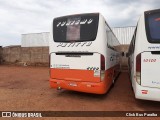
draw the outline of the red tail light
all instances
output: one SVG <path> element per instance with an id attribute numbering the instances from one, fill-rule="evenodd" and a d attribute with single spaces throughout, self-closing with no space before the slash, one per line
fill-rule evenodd
<path id="1" fill-rule="evenodd" d="M 138 84 L 141 84 L 141 53 L 137 55 L 136 60 L 136 80 Z"/>
<path id="2" fill-rule="evenodd" d="M 105 58 L 102 54 L 101 57 L 101 70 L 105 70 Z"/>
<path id="3" fill-rule="evenodd" d="M 141 72 L 141 54 L 138 54 L 136 58 L 136 72 Z"/>

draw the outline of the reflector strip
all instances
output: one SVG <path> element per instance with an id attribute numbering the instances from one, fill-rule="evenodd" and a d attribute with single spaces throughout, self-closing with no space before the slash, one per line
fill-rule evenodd
<path id="1" fill-rule="evenodd" d="M 141 90 L 142 92 L 142 94 L 147 94 L 148 92 L 148 90 Z"/>

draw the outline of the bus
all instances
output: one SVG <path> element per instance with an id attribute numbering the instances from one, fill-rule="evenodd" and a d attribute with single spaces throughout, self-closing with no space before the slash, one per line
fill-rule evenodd
<path id="1" fill-rule="evenodd" d="M 51 88 L 55 88 L 59 90 L 63 89 L 82 92 L 98 94 L 104 94 L 107 92 L 114 82 L 116 77 L 120 71 L 119 72 L 120 58 L 120 54 L 117 50 L 120 44 L 116 37 L 108 25 L 103 16 L 99 13 L 87 13 L 83 14 L 77 14 L 65 16 L 54 18 L 52 25 L 52 28 L 50 34 L 49 48 L 50 60 L 50 84 Z"/>
<path id="2" fill-rule="evenodd" d="M 159 10 L 155 10 L 145 11 L 141 17 L 140 18 L 137 25 L 132 39 L 130 44 L 128 53 L 129 59 L 128 58 L 129 64 L 129 68 L 130 78 L 133 90 L 135 94 L 135 98 L 140 99 L 158 101 L 160 101 L 160 74 L 159 70 L 160 64 L 160 8 Z"/>

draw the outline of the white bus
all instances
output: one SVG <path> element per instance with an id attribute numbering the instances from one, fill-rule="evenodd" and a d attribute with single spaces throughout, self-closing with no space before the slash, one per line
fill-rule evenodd
<path id="1" fill-rule="evenodd" d="M 160 10 L 150 10 L 152 11 L 147 11 L 141 16 L 139 20 L 133 36 L 132 40 L 130 44 L 128 55 L 129 55 L 129 63 L 130 77 L 135 96 L 138 99 L 143 99 L 147 100 L 160 101 L 160 74 L 159 70 L 160 64 Z"/>
<path id="2" fill-rule="evenodd" d="M 56 18 L 53 20 L 51 33 L 49 45 L 50 57 L 50 86 L 53 88 L 70 90 L 84 92 L 88 93 L 103 94 L 107 92 L 110 87 L 114 82 L 115 79 L 118 74 L 119 64 L 119 54 L 116 50 L 119 45 L 119 42 L 106 22 L 104 18 L 101 14 L 97 13 L 90 13 L 86 14 L 78 14 L 60 17 Z"/>

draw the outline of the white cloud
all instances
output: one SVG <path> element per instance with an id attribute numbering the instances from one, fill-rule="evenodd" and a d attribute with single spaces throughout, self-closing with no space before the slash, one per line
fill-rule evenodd
<path id="1" fill-rule="evenodd" d="M 158 0 L 147 1 L 145 0 L 113 0 L 115 1 L 107 0 L 0 0 L 0 46 L 2 45 L 4 46 L 9 45 L 20 44 L 21 37 L 20 36 L 25 33 L 44 32 L 49 31 L 51 26 L 50 26 L 53 19 L 55 17 L 71 14 L 83 13 L 98 12 L 102 13 L 111 27 L 132 26 L 136 25 L 136 23 L 139 17 L 143 12 L 145 10 L 154 9 L 158 7 L 160 3 L 160 1 Z"/>

